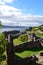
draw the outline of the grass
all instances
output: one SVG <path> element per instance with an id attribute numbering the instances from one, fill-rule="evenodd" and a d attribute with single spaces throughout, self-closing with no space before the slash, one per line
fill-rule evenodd
<path id="1" fill-rule="evenodd" d="M 33 51 L 26 51 L 19 53 L 15 53 L 16 55 L 22 58 L 25 58 L 33 55 L 37 55 L 39 52 L 40 51 L 35 52 L 37 51 L 31 52 Z"/>
<path id="2" fill-rule="evenodd" d="M 14 38 L 13 42 L 15 46 L 23 43 L 22 42 L 22 41 L 19 40 L 19 38 L 15 39 Z"/>
<path id="3" fill-rule="evenodd" d="M 3 60 L 0 64 L 1 65 L 7 65 L 7 61 L 5 60 L 4 62 Z"/>
<path id="4" fill-rule="evenodd" d="M 3 60 L 0 64 L 1 65 L 7 65 L 7 61 L 6 60 L 7 59 Z M 6 55 L 6 52 L 4 52 L 3 55 Z"/>
<path id="5" fill-rule="evenodd" d="M 42 38 L 43 38 L 43 34 L 39 32 L 36 30 L 37 31 L 33 31 L 29 32 L 31 31 L 25 31 L 28 33 L 32 33 L 32 32 L 36 34 L 38 36 Z"/>
<path id="6" fill-rule="evenodd" d="M 18 38 L 16 39 L 14 39 L 13 42 L 15 46 L 22 44 L 28 41 L 23 42 Z"/>
<path id="7" fill-rule="evenodd" d="M 21 39 L 18 38 L 16 39 L 14 39 L 13 42 L 15 46 L 22 44 L 28 41 L 23 42 L 19 40 Z"/>
<path id="8" fill-rule="evenodd" d="M 14 53 L 16 54 L 16 55 L 22 58 L 25 58 L 30 56 L 39 54 L 40 51 L 43 51 L 43 49 L 41 48 L 37 48 L 33 49 L 34 48 L 22 51 L 18 52 L 20 51 Z M 13 40 L 14 44 L 14 45 L 18 45 L 23 43 L 22 40 L 21 42 L 19 38 L 18 38 Z M 35 34 L 40 37 L 43 38 L 43 34 L 39 33 L 38 31 L 34 31 Z"/>
<path id="9" fill-rule="evenodd" d="M 35 34 L 40 37 L 43 38 L 43 34 L 39 33 L 40 32 L 35 31 Z"/>
<path id="10" fill-rule="evenodd" d="M 18 38 L 13 40 L 15 46 L 21 44 L 25 42 L 23 42 Z M 43 34 L 37 31 L 33 31 L 38 37 L 43 38 Z M 28 31 L 28 33 L 29 33 L 29 32 Z M 31 32 L 30 31 L 30 33 L 31 33 Z"/>
<path id="11" fill-rule="evenodd" d="M 20 57 L 23 58 L 29 57 L 30 56 L 39 54 L 40 51 L 43 51 L 43 48 L 30 48 L 32 49 L 28 49 L 21 52 L 16 52 L 15 54 Z"/>

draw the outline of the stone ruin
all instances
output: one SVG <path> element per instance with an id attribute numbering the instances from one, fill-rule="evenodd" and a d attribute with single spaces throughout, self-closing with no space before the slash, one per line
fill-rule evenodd
<path id="1" fill-rule="evenodd" d="M 39 65 L 41 64 L 37 64 L 36 61 L 38 61 L 38 58 L 37 57 L 33 55 L 34 56 L 28 57 L 23 59 L 16 56 L 15 54 L 15 50 L 18 50 L 19 52 L 19 49 L 22 49 L 26 47 L 27 48 L 31 47 L 35 46 L 33 47 L 38 46 L 38 47 L 41 46 L 40 42 L 39 41 L 34 41 L 28 42 L 22 45 L 20 45 L 16 47 L 13 45 L 13 38 L 15 38 L 19 36 L 20 35 L 15 36 L 15 33 L 13 37 L 11 32 L 11 34 L 7 32 L 4 32 L 5 36 L 6 39 L 7 37 L 9 44 L 10 45 L 6 46 L 7 58 L 7 64 L 10 65 L 31 65 L 32 62 L 34 64 L 32 65 L 36 64 L 34 65 Z M 37 42 L 37 44 L 35 43 Z M 14 30 L 14 32 L 15 32 L 15 31 Z M 31 46 L 31 44 L 32 44 L 32 45 Z"/>

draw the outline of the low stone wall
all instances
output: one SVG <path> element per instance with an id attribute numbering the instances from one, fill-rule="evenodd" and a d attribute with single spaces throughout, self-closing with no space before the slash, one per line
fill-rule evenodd
<path id="1" fill-rule="evenodd" d="M 17 46 L 13 46 L 13 38 L 12 37 L 14 36 L 10 35 L 7 34 L 12 34 L 14 33 L 15 35 L 16 33 L 16 31 L 12 32 L 13 31 L 9 32 L 5 32 L 4 35 L 5 33 L 5 38 L 9 38 L 8 39 L 9 44 L 6 48 L 7 54 L 7 61 L 8 65 L 30 65 L 30 62 L 32 64 L 32 63 L 36 63 L 36 59 L 37 60 L 35 56 L 33 57 L 29 57 L 22 59 L 23 58 L 19 58 L 15 56 L 15 52 L 21 50 L 32 48 L 39 47 L 41 47 L 41 43 L 38 41 L 32 41 L 21 44 Z M 37 65 L 35 64 L 33 64 L 33 65 Z M 19 31 L 17 32 L 18 33 L 19 33 Z M 16 36 L 18 37 L 19 35 Z M 8 37 L 6 37 L 6 36 L 7 36 Z M 15 36 L 14 37 L 15 39 Z"/>
<path id="2" fill-rule="evenodd" d="M 2 33 L 9 34 L 16 34 L 20 32 L 19 30 L 15 30 L 11 31 L 6 31 Z"/>
<path id="3" fill-rule="evenodd" d="M 27 57 L 23 59 L 24 58 L 17 57 L 16 60 L 16 65 L 42 65 L 36 62 L 37 60 L 38 62 L 38 58 L 34 55 L 33 56 Z"/>
<path id="4" fill-rule="evenodd" d="M 38 47 L 41 47 L 41 43 L 39 41 L 35 41 L 33 42 L 32 40 L 31 42 L 27 42 L 14 47 L 15 51 L 26 49 Z"/>
<path id="5" fill-rule="evenodd" d="M 8 38 L 8 35 L 11 34 L 16 34 L 21 32 L 18 30 L 14 30 L 12 31 L 7 31 L 3 32 L 5 36 L 5 38 Z"/>

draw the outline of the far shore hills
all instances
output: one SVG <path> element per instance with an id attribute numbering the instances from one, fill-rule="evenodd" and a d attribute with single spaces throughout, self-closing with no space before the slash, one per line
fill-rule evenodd
<path id="1" fill-rule="evenodd" d="M 2 25 L 3 28 L 30 28 L 26 26 L 14 26 Z"/>
<path id="2" fill-rule="evenodd" d="M 31 28 L 36 27 L 43 27 L 43 24 L 39 26 L 14 26 L 6 25 L 2 25 L 3 28 L 26 28 L 33 27 Z"/>

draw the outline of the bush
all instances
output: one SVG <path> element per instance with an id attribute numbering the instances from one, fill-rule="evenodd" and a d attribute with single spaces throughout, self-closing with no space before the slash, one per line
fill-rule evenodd
<path id="1" fill-rule="evenodd" d="M 19 36 L 20 41 L 24 42 L 28 41 L 28 36 L 25 34 Z"/>
<path id="2" fill-rule="evenodd" d="M 5 47 L 8 43 L 5 39 L 4 34 L 0 33 L 0 62 L 4 60 L 5 58 L 4 51 L 5 53 Z"/>

